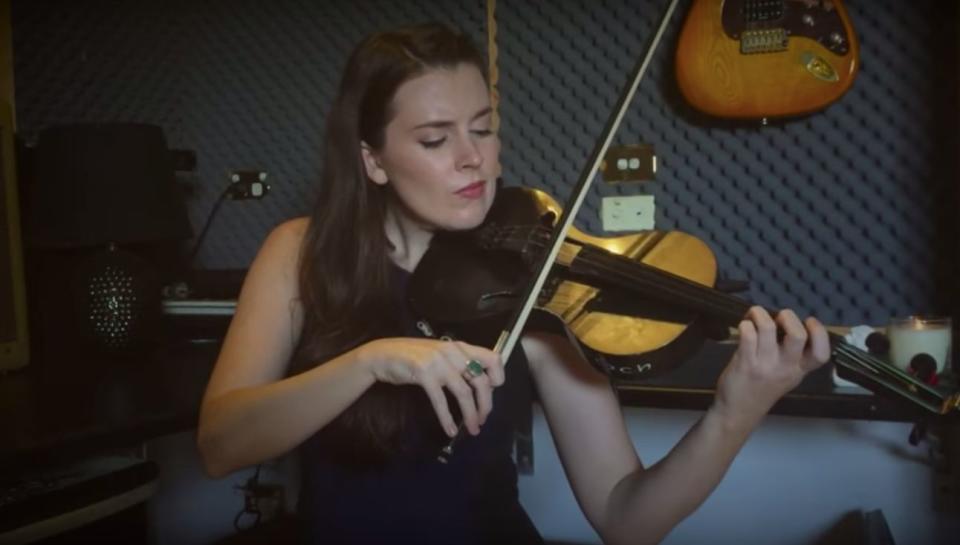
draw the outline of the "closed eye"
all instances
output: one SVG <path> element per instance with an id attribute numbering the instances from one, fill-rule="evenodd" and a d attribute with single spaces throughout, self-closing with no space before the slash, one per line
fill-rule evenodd
<path id="1" fill-rule="evenodd" d="M 425 148 L 432 149 L 437 148 L 442 145 L 445 141 L 447 137 L 443 137 L 438 139 L 432 140 L 420 140 L 421 145 Z"/>

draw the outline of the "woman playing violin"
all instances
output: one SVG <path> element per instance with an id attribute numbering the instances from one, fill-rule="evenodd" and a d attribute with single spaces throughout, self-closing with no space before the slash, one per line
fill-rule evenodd
<path id="1" fill-rule="evenodd" d="M 208 474 L 217 477 L 297 450 L 301 465 L 301 497 L 298 507 L 306 541 L 338 543 L 542 543 L 518 501 L 516 471 L 511 458 L 513 422 L 509 408 L 526 384 L 534 384 L 576 499 L 588 520 L 606 543 L 657 543 L 711 494 L 744 442 L 774 403 L 829 357 L 829 341 L 823 326 L 812 317 L 802 322 L 788 309 L 773 317 L 755 306 L 739 325 L 739 346 L 718 382 L 713 404 L 665 458 L 646 468 L 635 453 L 610 381 L 586 362 L 567 339 L 550 333 L 526 332 L 507 366 L 490 348 L 438 337 L 429 325 L 413 316 L 404 297 L 405 283 L 438 231 L 471 229 L 481 224 L 493 201 L 500 172 L 498 135 L 491 130 L 492 111 L 480 53 L 460 34 L 441 25 L 427 24 L 371 35 L 352 52 L 328 120 L 319 198 L 310 216 L 282 223 L 270 233 L 248 271 L 236 311 L 203 400 L 197 440 Z M 435 460 L 439 447 L 456 433 L 460 420 L 468 433 L 446 465 Z M 785 333 L 778 343 L 777 326 Z"/>

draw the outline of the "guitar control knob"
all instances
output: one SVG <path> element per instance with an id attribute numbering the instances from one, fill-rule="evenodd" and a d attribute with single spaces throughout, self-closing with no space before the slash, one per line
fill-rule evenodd
<path id="1" fill-rule="evenodd" d="M 804 14 L 802 17 L 802 22 L 808 26 L 812 26 L 811 27 L 815 25 L 815 20 L 813 16 L 809 14 Z"/>
<path id="2" fill-rule="evenodd" d="M 833 31 L 829 36 L 830 41 L 835 45 L 839 46 L 843 44 L 844 40 L 843 36 L 839 32 Z"/>

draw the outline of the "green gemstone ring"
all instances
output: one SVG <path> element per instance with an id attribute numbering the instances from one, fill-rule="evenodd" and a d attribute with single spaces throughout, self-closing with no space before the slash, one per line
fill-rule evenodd
<path id="1" fill-rule="evenodd" d="M 467 362 L 465 371 L 464 372 L 465 378 L 469 379 L 478 377 L 484 374 L 485 371 L 482 365 L 476 360 L 471 359 Z"/>

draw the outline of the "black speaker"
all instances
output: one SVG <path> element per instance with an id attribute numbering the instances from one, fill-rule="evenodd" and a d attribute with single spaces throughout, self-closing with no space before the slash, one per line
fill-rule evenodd
<path id="1" fill-rule="evenodd" d="M 19 160 L 22 195 L 23 231 L 33 365 L 50 370 L 60 365 L 72 365 L 79 356 L 89 361 L 140 358 L 155 348 L 163 336 L 161 294 L 167 274 L 178 267 L 179 244 L 192 235 L 184 199 L 176 183 L 175 167 L 161 126 L 136 123 L 86 123 L 48 126 L 39 132 L 34 146 L 20 150 Z"/>
<path id="2" fill-rule="evenodd" d="M 17 182 L 12 107 L 6 103 L 0 103 L 0 372 L 16 369 L 27 365 L 29 358 L 29 348 L 26 300 Z"/>

